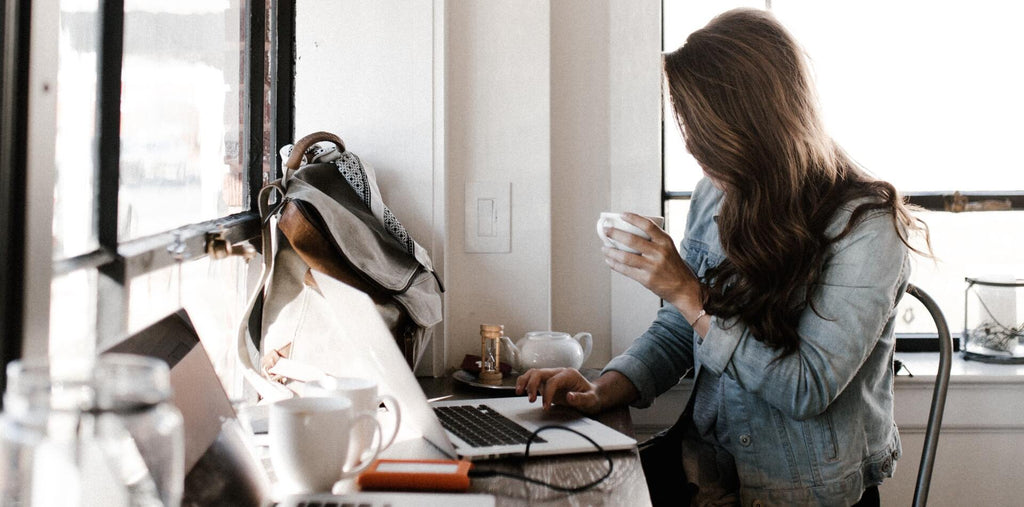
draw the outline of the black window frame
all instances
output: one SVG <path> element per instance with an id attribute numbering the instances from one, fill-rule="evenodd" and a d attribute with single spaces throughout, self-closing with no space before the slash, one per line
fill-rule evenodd
<path id="1" fill-rule="evenodd" d="M 6 389 L 6 364 L 21 356 L 23 328 L 24 256 L 26 185 L 24 170 L 26 166 L 28 99 L 30 0 L 6 0 L 0 15 L 2 34 L 0 53 L 0 357 L 3 367 L 0 371 L 0 393 Z"/>
<path id="2" fill-rule="evenodd" d="M 265 142 L 272 143 L 269 180 L 277 178 L 276 148 L 291 142 L 294 128 L 295 0 L 243 0 L 245 53 L 243 73 L 246 89 L 242 122 L 244 145 L 242 150 L 243 188 L 247 203 L 247 211 L 124 242 L 118 242 L 118 196 L 119 188 L 121 73 L 123 56 L 124 0 L 106 0 L 99 2 L 97 33 L 101 34 L 97 53 L 96 137 L 94 141 L 94 159 L 96 170 L 96 227 L 99 245 L 94 251 L 54 261 L 52 278 L 85 269 L 95 269 L 99 272 L 97 320 L 98 336 L 124 336 L 127 311 L 125 289 L 130 280 L 178 262 L 182 257 L 192 260 L 205 257 L 211 239 L 224 239 L 232 244 L 249 242 L 259 250 L 261 226 L 258 211 L 258 190 L 263 186 Z M 31 0 L 6 0 L 4 16 L 3 60 L 2 157 L 0 161 L 0 201 L 3 205 L 0 227 L 0 260 L 4 276 L 0 289 L 0 323 L 4 332 L 0 349 L 3 366 L 20 357 L 25 337 L 23 333 L 23 247 L 25 239 L 25 177 L 18 169 L 25 167 L 27 111 L 28 56 Z M 0 392 L 6 386 L 6 372 L 0 370 Z M 269 108 L 265 88 L 269 69 Z M 270 43 L 269 54 L 265 43 L 269 28 Z M 269 111 L 270 123 L 265 122 L 265 111 Z"/>

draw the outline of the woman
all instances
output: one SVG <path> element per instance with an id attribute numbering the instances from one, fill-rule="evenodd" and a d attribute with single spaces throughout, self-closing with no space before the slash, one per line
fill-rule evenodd
<path id="1" fill-rule="evenodd" d="M 648 330 L 623 354 L 613 359 L 594 383 L 570 369 L 531 370 L 518 379 L 517 389 L 544 403 L 568 404 L 590 414 L 625 404 L 644 407 L 692 368 L 697 372 L 693 396 L 676 429 L 687 480 L 699 487 L 694 501 L 771 505 L 827 505 L 878 504 L 877 485 L 891 475 L 902 448 L 893 418 L 893 329 L 896 306 L 906 288 L 909 271 L 907 233 L 923 229 L 891 185 L 868 176 L 824 132 L 803 55 L 795 41 L 769 12 L 741 8 L 720 15 L 663 59 L 667 87 L 687 148 L 706 174 L 693 193 L 680 253 L 668 235 L 638 214 L 626 218 L 651 236 L 649 240 L 612 228 L 608 236 L 640 253 L 604 248 L 605 259 L 612 269 L 636 280 L 667 302 Z M 668 487 L 677 505 L 682 489 L 677 481 Z M 651 484 L 656 502 L 664 484 Z"/>

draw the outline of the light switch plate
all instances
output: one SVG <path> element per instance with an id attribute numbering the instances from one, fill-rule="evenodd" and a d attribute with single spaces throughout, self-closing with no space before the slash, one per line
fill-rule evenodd
<path id="1" fill-rule="evenodd" d="M 510 253 L 510 182 L 492 182 L 475 181 L 465 183 L 465 253 Z"/>

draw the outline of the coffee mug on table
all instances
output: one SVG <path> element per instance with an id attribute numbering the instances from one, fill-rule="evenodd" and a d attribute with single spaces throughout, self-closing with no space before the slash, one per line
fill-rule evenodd
<path id="1" fill-rule="evenodd" d="M 645 239 L 650 239 L 650 236 L 636 226 L 625 221 L 621 213 L 606 212 L 602 212 L 596 224 L 597 235 L 598 234 L 605 246 L 633 253 L 640 253 L 608 237 L 605 233 L 605 228 L 615 228 L 641 237 Z M 660 228 L 664 227 L 664 217 L 644 217 L 651 220 Z"/>
<path id="2" fill-rule="evenodd" d="M 350 401 L 356 413 L 368 415 L 375 418 L 380 428 L 380 451 L 385 450 L 392 444 L 397 434 L 401 420 L 401 414 L 399 404 L 393 396 L 378 393 L 378 385 L 374 380 L 355 377 L 339 377 L 326 375 L 318 379 L 306 383 L 302 390 L 302 397 L 339 397 Z M 363 424 L 356 432 L 348 457 L 348 465 L 353 466 L 367 460 L 365 455 L 370 451 L 374 436 L 374 427 Z M 389 417 L 381 419 L 382 412 L 377 409 L 383 404 Z"/>
<path id="3" fill-rule="evenodd" d="M 343 478 L 352 476 L 362 471 L 376 458 L 380 451 L 379 440 L 371 450 L 373 456 L 355 467 L 346 467 L 348 452 L 355 440 L 358 430 L 365 427 L 380 429 L 375 418 L 367 414 L 356 413 L 350 401 L 341 397 L 314 398 L 293 398 L 279 401 L 270 406 L 269 417 L 270 459 L 283 494 L 293 494 L 313 492 L 329 492 L 335 482 Z"/>

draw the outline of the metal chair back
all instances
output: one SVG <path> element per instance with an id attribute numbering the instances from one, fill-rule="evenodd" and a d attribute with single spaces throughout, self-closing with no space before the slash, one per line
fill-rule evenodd
<path id="1" fill-rule="evenodd" d="M 951 365 L 953 344 L 947 323 L 939 307 L 929 295 L 919 288 L 912 284 L 908 284 L 906 292 L 920 301 L 931 315 L 937 328 L 939 348 L 939 365 L 936 376 L 923 448 L 914 495 L 913 506 L 917 507 L 926 505 L 936 453 L 948 388 Z"/>

